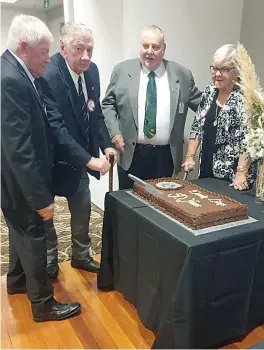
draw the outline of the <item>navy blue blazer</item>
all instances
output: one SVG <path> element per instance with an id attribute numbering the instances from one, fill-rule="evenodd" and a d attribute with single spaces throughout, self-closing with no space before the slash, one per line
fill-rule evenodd
<path id="1" fill-rule="evenodd" d="M 83 122 L 83 112 L 82 112 L 78 102 L 78 95 L 73 81 L 64 58 L 60 53 L 57 53 L 51 57 L 51 63 L 47 65 L 43 78 L 47 81 L 49 86 L 58 105 L 69 133 L 73 136 L 76 141 L 89 153 L 91 157 L 99 157 L 99 146 L 102 152 L 107 148 L 112 146 L 111 140 L 105 124 L 104 117 L 101 109 L 100 98 L 100 86 L 99 73 L 96 64 L 92 63 L 89 68 L 84 74 L 85 82 L 89 98 L 95 101 L 95 110 L 89 113 L 90 132 L 88 141 Z M 100 178 L 100 173 L 88 169 L 87 171 L 98 179 Z"/>

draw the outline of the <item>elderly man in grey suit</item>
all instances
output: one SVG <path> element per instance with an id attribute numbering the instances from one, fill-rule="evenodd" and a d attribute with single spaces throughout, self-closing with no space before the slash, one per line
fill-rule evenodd
<path id="1" fill-rule="evenodd" d="M 132 181 L 127 177 L 129 173 L 139 177 L 144 180 L 161 177 L 169 177 L 181 170 L 185 124 L 188 107 L 195 111 L 200 103 L 201 93 L 196 86 L 190 70 L 174 62 L 168 61 L 163 58 L 166 47 L 163 33 L 159 27 L 152 25 L 144 28 L 141 36 L 140 59 L 127 60 L 114 67 L 109 85 L 102 103 L 102 108 L 106 123 L 112 142 L 119 153 L 118 164 L 119 189 L 132 188 Z"/>

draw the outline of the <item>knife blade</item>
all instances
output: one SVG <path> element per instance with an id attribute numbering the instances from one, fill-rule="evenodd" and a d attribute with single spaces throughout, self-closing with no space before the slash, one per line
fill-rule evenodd
<path id="1" fill-rule="evenodd" d="M 144 186 L 145 190 L 152 194 L 158 195 L 162 195 L 165 194 L 161 191 L 157 189 L 153 186 L 149 184 L 143 180 L 131 174 L 128 174 L 128 177 L 132 179 L 135 182 L 140 184 Z"/>

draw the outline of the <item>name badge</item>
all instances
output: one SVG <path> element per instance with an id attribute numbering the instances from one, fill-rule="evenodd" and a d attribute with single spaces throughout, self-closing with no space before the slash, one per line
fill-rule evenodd
<path id="1" fill-rule="evenodd" d="M 185 103 L 181 102 L 179 104 L 179 113 L 181 113 L 181 115 L 184 111 L 184 104 Z"/>
<path id="2" fill-rule="evenodd" d="M 94 100 L 90 99 L 87 101 L 87 107 L 89 112 L 93 112 L 95 109 L 95 104 Z"/>

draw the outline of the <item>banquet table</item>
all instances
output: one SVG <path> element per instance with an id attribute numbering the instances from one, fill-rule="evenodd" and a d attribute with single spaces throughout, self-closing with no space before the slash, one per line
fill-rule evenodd
<path id="1" fill-rule="evenodd" d="M 230 339 L 245 335 L 254 328 L 264 322 L 264 205 L 256 202 L 254 197 L 250 191 L 236 191 L 225 182 L 217 179 L 200 179 L 192 182 L 206 189 L 231 197 L 248 206 L 248 213 L 251 220 L 246 221 L 209 229 L 206 233 L 196 234 L 190 229 L 152 207 L 146 202 L 134 196 L 132 192 L 123 190 L 107 193 L 105 200 L 105 209 L 102 238 L 101 267 L 98 276 L 98 288 L 104 290 L 113 289 L 120 292 L 136 309 L 139 317 L 145 327 L 153 331 L 156 337 L 152 348 L 203 348 L 216 346 Z"/>

